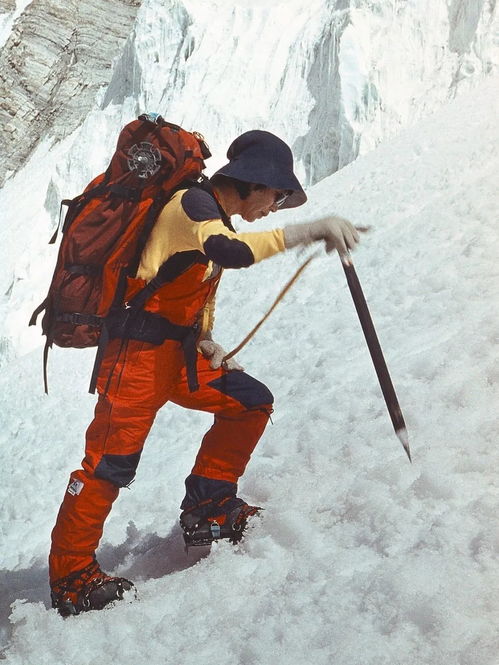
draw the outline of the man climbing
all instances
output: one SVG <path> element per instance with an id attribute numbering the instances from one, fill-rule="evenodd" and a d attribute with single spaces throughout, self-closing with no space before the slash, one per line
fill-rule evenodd
<path id="1" fill-rule="evenodd" d="M 307 198 L 294 173 L 291 149 L 279 138 L 268 132 L 257 130 L 244 133 L 233 142 L 227 153 L 229 162 L 212 177 L 210 183 L 178 190 L 160 212 L 143 250 L 136 276 L 128 279 L 126 301 L 130 299 L 161 272 L 175 264 L 177 276 L 152 294 L 125 339 L 117 325 L 106 348 L 97 383 L 99 396 L 93 421 L 87 430 L 85 456 L 80 469 L 72 473 L 52 534 L 52 545 L 49 562 L 53 606 L 64 616 L 103 607 L 132 589 L 133 584 L 124 578 L 110 577 L 101 571 L 95 556 L 106 518 L 121 487 L 129 486 L 135 475 L 143 446 L 158 409 L 169 401 L 184 407 L 214 413 L 214 424 L 204 436 L 190 475 L 186 479 L 180 519 L 186 544 L 203 544 L 222 537 L 237 542 L 249 518 L 259 510 L 237 496 L 237 484 L 266 425 L 272 410 L 273 397 L 267 387 L 244 372 L 234 359 L 222 364 L 225 352 L 211 337 L 215 293 L 223 268 L 243 268 L 290 248 L 324 239 L 327 251 L 338 250 L 341 254 L 354 247 L 359 237 L 353 225 L 337 216 L 263 232 L 235 233 L 229 217 L 237 214 L 250 223 L 280 209 L 301 206 Z M 196 334 L 197 352 L 191 349 L 176 332 L 190 326 Z"/>

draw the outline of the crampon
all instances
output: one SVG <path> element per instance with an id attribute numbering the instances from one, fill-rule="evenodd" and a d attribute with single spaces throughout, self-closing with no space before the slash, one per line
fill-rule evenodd
<path id="1" fill-rule="evenodd" d="M 115 602 L 123 599 L 125 595 L 131 593 L 133 598 L 137 597 L 135 587 L 131 581 L 120 577 L 112 577 L 102 572 L 96 560 L 95 561 L 86 567 L 54 582 L 51 588 L 52 607 L 57 610 L 61 616 L 66 617 L 92 610 L 99 610 Z"/>
<path id="2" fill-rule="evenodd" d="M 205 546 L 221 539 L 227 539 L 234 544 L 238 543 L 242 538 L 247 527 L 248 519 L 261 511 L 260 507 L 250 506 L 241 499 L 234 497 L 228 497 L 216 502 L 210 499 L 183 511 L 180 517 L 180 522 L 186 547 L 193 546 Z"/>

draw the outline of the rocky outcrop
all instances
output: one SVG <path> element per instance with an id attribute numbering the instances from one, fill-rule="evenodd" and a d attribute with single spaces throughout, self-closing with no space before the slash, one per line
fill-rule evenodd
<path id="1" fill-rule="evenodd" d="M 8 175 L 15 172 L 31 154 L 41 137 L 51 135 L 58 139 L 63 138 L 80 125 L 95 101 L 96 93 L 111 80 L 113 60 L 120 55 L 134 22 L 142 0 L 33 0 L 16 22 L 10 36 L 0 54 L 0 153 L 2 157 L 0 165 L 0 186 Z M 11 4 L 8 0 L 0 0 L 0 11 L 8 11 Z"/>
<path id="2" fill-rule="evenodd" d="M 0 14 L 9 13 L 14 11 L 16 6 L 16 4 L 15 0 L 0 0 Z"/>

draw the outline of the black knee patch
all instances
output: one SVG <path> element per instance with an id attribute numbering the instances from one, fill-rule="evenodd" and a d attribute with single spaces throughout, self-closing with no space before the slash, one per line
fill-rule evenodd
<path id="1" fill-rule="evenodd" d="M 106 480 L 118 487 L 124 487 L 129 485 L 135 477 L 136 472 L 141 455 L 141 450 L 137 453 L 123 455 L 105 454 L 102 458 L 95 470 L 94 475 L 99 478 Z"/>
<path id="2" fill-rule="evenodd" d="M 244 372 L 238 371 L 232 371 L 226 373 L 221 377 L 210 382 L 208 385 L 226 395 L 235 399 L 248 409 L 253 409 L 262 406 L 272 404 L 274 400 L 272 393 L 265 385 Z"/>

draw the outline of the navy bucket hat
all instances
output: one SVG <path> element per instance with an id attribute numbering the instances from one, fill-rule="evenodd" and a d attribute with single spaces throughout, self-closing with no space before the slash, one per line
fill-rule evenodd
<path id="1" fill-rule="evenodd" d="M 307 197 L 293 171 L 293 155 L 288 145 L 274 134 L 261 130 L 251 130 L 237 137 L 230 146 L 226 155 L 230 162 L 217 171 L 215 175 L 221 175 L 256 184 L 262 184 L 268 187 L 279 190 L 288 190 L 292 192 L 282 205 L 280 209 L 297 207 L 306 202 Z"/>

